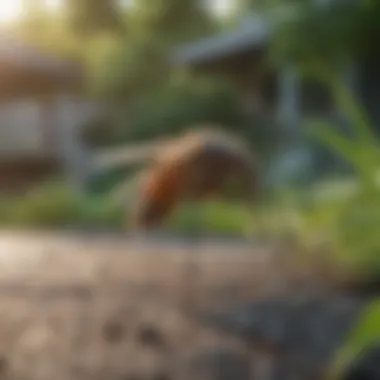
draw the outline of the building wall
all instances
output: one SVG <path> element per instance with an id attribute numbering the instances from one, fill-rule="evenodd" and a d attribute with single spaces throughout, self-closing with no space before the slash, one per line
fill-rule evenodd
<path id="1" fill-rule="evenodd" d="M 40 103 L 30 100 L 21 100 L 0 104 L 0 157 L 8 157 L 12 158 L 20 156 L 40 156 L 43 152 L 43 138 L 41 126 L 42 109 Z"/>
<path id="2" fill-rule="evenodd" d="M 60 94 L 49 98 L 19 100 L 6 103 L 0 103 L 0 189 L 18 187 L 23 184 L 38 181 L 58 171 L 69 177 L 75 185 L 84 181 L 89 170 L 90 153 L 81 142 L 80 127 L 91 118 L 95 116 L 100 109 L 99 105 L 71 94 Z"/>
<path id="3" fill-rule="evenodd" d="M 57 146 L 57 152 L 64 171 L 72 186 L 79 191 L 84 188 L 87 178 L 90 174 L 91 170 L 91 153 L 83 143 L 81 139 L 80 127 L 99 112 L 99 107 L 95 104 L 69 94 L 61 94 L 56 100 L 57 121 L 56 125 L 59 143 Z"/>
<path id="4" fill-rule="evenodd" d="M 59 156 L 60 150 L 62 130 L 73 129 L 78 129 L 87 119 L 93 115 L 96 107 L 93 103 L 84 100 L 67 94 L 63 103 L 61 97 L 34 99 L 26 99 L 9 102 L 0 103 L 0 160 L 3 158 L 9 158 L 16 159 L 20 157 L 46 158 Z M 78 134 L 72 130 L 74 138 L 78 138 Z"/>

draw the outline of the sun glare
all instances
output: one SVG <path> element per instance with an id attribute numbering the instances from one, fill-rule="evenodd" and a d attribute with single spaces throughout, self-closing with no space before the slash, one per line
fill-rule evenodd
<path id="1" fill-rule="evenodd" d="M 22 4 L 21 0 L 0 0 L 0 22 L 10 22 L 14 21 L 20 17 L 21 17 L 22 13 Z"/>
<path id="2" fill-rule="evenodd" d="M 45 4 L 48 10 L 52 11 L 56 11 L 59 10 L 62 4 L 62 1 L 60 0 L 45 0 Z"/>
<path id="3" fill-rule="evenodd" d="M 0 0 L 0 23 L 11 23 L 23 17 L 24 11 L 24 0 Z M 61 4 L 61 0 L 44 0 L 45 5 L 47 10 L 51 12 L 54 12 L 60 9 Z"/>

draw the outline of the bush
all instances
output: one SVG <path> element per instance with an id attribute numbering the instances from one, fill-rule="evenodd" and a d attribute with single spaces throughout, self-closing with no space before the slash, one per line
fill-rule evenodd
<path id="1" fill-rule="evenodd" d="M 83 202 L 78 219 L 72 222 L 84 228 L 100 228 L 121 229 L 125 228 L 125 222 L 124 220 L 127 216 L 127 211 L 118 204 L 107 198 L 101 197 L 90 197 Z"/>
<path id="2" fill-rule="evenodd" d="M 213 122 L 226 125 L 239 123 L 239 111 L 237 97 L 232 87 L 225 83 L 214 80 L 206 80 L 194 79 L 176 83 L 171 83 L 152 92 L 140 98 L 129 107 L 125 107 L 119 115 L 120 133 L 116 140 L 133 141 L 149 140 L 163 136 L 171 136 L 182 131 L 193 124 Z"/>
<path id="3" fill-rule="evenodd" d="M 61 226 L 69 223 L 73 220 L 78 219 L 81 205 L 80 200 L 66 187 L 59 183 L 51 183 L 42 186 L 31 191 L 21 198 L 12 198 L 4 201 L 7 205 L 5 214 L 1 217 L 3 224 L 7 224 L 20 226 L 33 226 L 37 227 L 48 226 Z"/>
<path id="4" fill-rule="evenodd" d="M 94 197 L 80 197 L 73 192 L 63 183 L 58 182 L 45 184 L 29 192 L 23 197 L 14 197 L 2 200 L 5 207 L 1 209 L 5 211 L 1 216 L 0 223 L 7 226 L 33 228 L 57 228 L 77 226 L 119 226 L 121 221 L 119 209 L 116 205 L 104 198 Z"/>
<path id="5" fill-rule="evenodd" d="M 135 182 L 133 177 L 121 188 L 116 188 L 116 192 L 112 191 L 101 195 L 90 195 L 83 197 L 79 197 L 69 190 L 64 183 L 56 183 L 46 184 L 28 193 L 23 197 L 0 200 L 3 212 L 0 218 L 0 224 L 5 226 L 31 228 L 66 228 L 64 227 L 128 229 L 128 214 L 135 198 Z M 218 202 L 210 202 L 205 204 L 184 205 L 175 212 L 167 223 L 168 230 L 176 234 L 191 234 L 202 229 L 201 233 L 232 236 L 242 236 L 246 234 L 249 226 L 250 216 L 244 206 L 238 204 Z"/>
<path id="6" fill-rule="evenodd" d="M 244 205 L 237 203 L 230 203 L 219 201 L 210 201 L 203 203 L 192 203 L 184 204 L 169 218 L 168 225 L 171 230 L 177 233 L 191 235 L 191 234 L 229 236 L 242 237 L 248 234 L 252 216 Z"/>
<path id="7" fill-rule="evenodd" d="M 331 82 L 337 102 L 348 115 L 353 125 L 353 138 L 337 130 L 335 126 L 316 123 L 310 130 L 313 136 L 346 160 L 354 171 L 355 175 L 353 181 L 337 189 L 335 183 L 327 184 L 331 191 L 326 191 L 326 187 L 305 195 L 296 192 L 276 207 L 264 209 L 262 213 L 257 214 L 253 224 L 256 230 L 275 236 L 283 236 L 291 233 L 296 239 L 301 249 L 305 253 L 313 252 L 318 244 L 323 241 L 326 252 L 331 254 L 332 264 L 341 269 L 345 280 L 358 285 L 362 284 L 379 283 L 380 279 L 380 238 L 378 232 L 380 228 L 380 195 L 378 183 L 378 171 L 380 160 L 380 151 L 377 140 L 371 132 L 372 128 L 359 108 L 343 88 L 332 80 Z"/>
<path id="8" fill-rule="evenodd" d="M 272 125 L 266 120 L 262 118 L 248 119 L 244 118 L 241 111 L 238 94 L 235 88 L 227 82 L 212 78 L 186 78 L 178 82 L 172 82 L 167 85 L 138 98 L 131 104 L 122 104 L 115 114 L 116 126 L 108 140 L 117 145 L 134 142 L 149 141 L 157 138 L 170 137 L 189 129 L 196 125 L 207 123 L 217 124 L 228 129 L 246 139 L 256 148 L 267 150 L 274 142 Z"/>

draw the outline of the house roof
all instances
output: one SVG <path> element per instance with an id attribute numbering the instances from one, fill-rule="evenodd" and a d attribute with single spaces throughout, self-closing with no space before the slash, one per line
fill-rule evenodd
<path id="1" fill-rule="evenodd" d="M 257 15 L 250 15 L 245 19 L 235 31 L 230 32 L 206 38 L 194 43 L 188 44 L 176 49 L 171 57 L 174 64 L 193 64 L 205 62 L 228 56 L 232 54 L 241 53 L 254 48 L 258 48 L 266 45 L 269 39 L 270 31 L 269 23 L 264 18 Z"/>
<path id="2" fill-rule="evenodd" d="M 2 35 L 0 38 L 0 64 L 4 66 L 10 66 L 17 70 L 25 73 L 36 74 L 65 78 L 78 79 L 81 77 L 82 71 L 81 67 L 78 63 L 56 57 L 52 54 L 45 53 L 38 47 L 27 44 L 9 36 Z"/>
<path id="3" fill-rule="evenodd" d="M 79 91 L 82 87 L 84 76 L 83 68 L 78 62 L 62 59 L 52 54 L 47 53 L 35 46 L 28 44 L 9 36 L 4 35 L 0 35 L 0 100 L 17 97 L 34 95 L 42 92 L 69 91 Z"/>

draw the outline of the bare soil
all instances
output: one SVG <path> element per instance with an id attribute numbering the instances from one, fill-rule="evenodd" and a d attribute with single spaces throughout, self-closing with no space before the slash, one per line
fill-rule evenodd
<path id="1" fill-rule="evenodd" d="M 278 276 L 272 264 L 273 252 L 268 249 L 260 249 L 247 242 L 220 240 L 198 242 L 158 239 L 144 240 L 103 235 L 88 236 L 48 233 L 25 233 L 4 231 L 0 236 L 0 324 L 0 379 L 47 380 L 165 378 L 184 378 L 181 369 L 187 356 L 206 347 L 228 347 L 240 353 L 243 349 L 240 342 L 206 329 L 187 317 L 192 311 L 241 302 L 265 291 L 264 283 L 272 283 Z"/>

